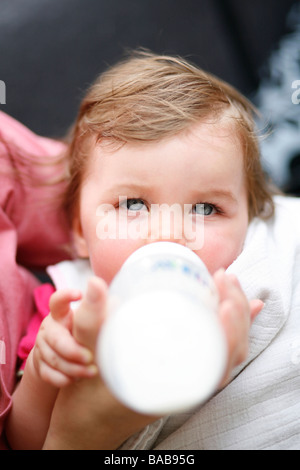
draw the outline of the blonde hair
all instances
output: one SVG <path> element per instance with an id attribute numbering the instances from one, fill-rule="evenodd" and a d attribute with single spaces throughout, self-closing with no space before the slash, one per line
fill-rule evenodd
<path id="1" fill-rule="evenodd" d="M 68 154 L 70 169 L 70 180 L 65 199 L 65 206 L 71 222 L 78 208 L 80 190 L 88 160 L 91 138 L 94 138 L 97 143 L 109 142 L 119 145 L 136 142 L 143 143 L 158 141 L 175 135 L 189 128 L 192 124 L 211 117 L 219 118 L 227 111 L 231 112 L 244 152 L 244 162 L 248 193 L 249 218 L 256 216 L 267 218 L 273 214 L 274 209 L 271 190 L 266 180 L 260 161 L 260 152 L 255 127 L 254 115 L 256 111 L 252 104 L 233 87 L 181 58 L 154 54 L 146 51 L 137 51 L 102 74 L 91 87 L 81 104 L 76 122 L 72 131 Z"/>

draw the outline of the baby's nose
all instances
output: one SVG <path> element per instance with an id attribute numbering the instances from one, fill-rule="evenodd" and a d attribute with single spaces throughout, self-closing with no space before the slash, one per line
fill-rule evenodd
<path id="1" fill-rule="evenodd" d="M 157 241 L 166 241 L 178 243 L 189 248 L 194 251 L 202 249 L 204 245 L 204 236 L 205 232 L 204 227 L 204 217 L 197 216 L 197 220 L 196 222 L 189 210 L 185 211 L 179 204 L 174 204 L 170 206 L 163 204 L 156 210 L 151 211 L 151 214 L 147 229 L 147 243 L 151 243 Z"/>
<path id="2" fill-rule="evenodd" d="M 183 227 L 183 215 L 181 206 L 173 204 L 172 206 L 165 205 L 160 206 L 157 211 L 152 211 L 150 223 L 148 227 L 148 243 L 160 241 L 164 241 L 175 242 L 181 244 L 185 246 L 186 244 Z"/>

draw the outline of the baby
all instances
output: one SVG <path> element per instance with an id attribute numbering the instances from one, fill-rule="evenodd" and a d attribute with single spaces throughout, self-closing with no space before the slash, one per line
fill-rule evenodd
<path id="1" fill-rule="evenodd" d="M 78 258 L 88 259 L 95 277 L 90 280 L 81 304 L 73 316 L 70 303 L 83 297 L 76 287 L 55 291 L 50 300 L 50 314 L 43 321 L 34 346 L 28 358 L 24 374 L 15 393 L 12 411 L 7 423 L 7 435 L 12 448 L 42 448 L 59 388 L 70 391 L 80 377 L 83 382 L 100 377 L 93 361 L 93 352 L 98 331 L 105 318 L 107 287 L 128 256 L 145 244 L 163 240 L 173 241 L 190 247 L 204 262 L 214 277 L 220 296 L 219 314 L 228 342 L 228 369 L 220 390 L 232 377 L 237 377 L 201 409 L 210 408 L 210 413 L 218 396 L 230 396 L 230 389 L 234 383 L 243 401 L 243 384 L 238 385 L 240 378 L 237 374 L 246 366 L 248 330 L 250 323 L 263 308 L 262 300 L 269 301 L 265 288 L 258 290 L 242 287 L 233 273 L 253 236 L 253 226 L 268 227 L 274 219 L 274 200 L 262 169 L 251 104 L 232 87 L 181 59 L 144 52 L 136 54 L 101 75 L 82 102 L 67 154 L 70 178 L 64 205 L 74 236 L 74 249 Z M 182 448 L 184 440 L 186 448 L 210 448 L 214 442 L 217 448 L 234 446 L 231 439 L 210 440 L 212 423 L 205 425 L 192 441 L 188 439 L 169 441 L 178 426 L 170 417 L 167 432 L 162 419 L 156 443 L 164 448 Z M 148 223 L 154 208 L 164 205 L 171 208 L 174 204 L 182 209 L 182 224 L 193 228 L 193 233 L 201 233 L 202 243 L 192 246 L 185 231 L 178 232 L 171 223 L 167 234 L 161 221 L 154 227 Z M 145 417 L 115 440 L 99 443 L 98 448 L 117 448 L 134 432 L 153 421 L 155 417 Z M 99 236 L 99 223 L 113 219 L 115 236 Z M 246 261 L 251 267 L 252 276 L 247 280 L 253 288 L 253 280 L 259 276 L 262 265 L 251 257 Z M 152 444 L 143 437 L 144 441 L 126 442 L 123 448 L 148 448 Z M 227 409 L 216 404 L 216 419 L 222 420 Z M 90 339 L 85 338 L 81 328 L 84 322 L 89 333 L 96 326 Z M 80 269 L 74 260 L 68 267 L 81 277 Z M 45 305 L 55 289 L 48 285 Z M 187 423 L 198 415 L 194 410 Z M 128 236 L 120 238 L 118 234 L 127 232 Z M 128 232 L 144 234 L 132 237 Z M 255 439 L 248 442 L 249 447 L 255 444 Z M 147 233 L 140 228 L 147 225 Z M 223 428 L 230 434 L 230 426 Z M 258 332 L 257 343 L 262 342 Z M 99 207 L 107 209 L 99 213 Z M 218 436 L 217 428 L 212 432 Z"/>

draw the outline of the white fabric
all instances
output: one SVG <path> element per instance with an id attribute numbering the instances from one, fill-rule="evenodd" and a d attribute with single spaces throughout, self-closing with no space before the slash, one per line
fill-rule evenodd
<path id="1" fill-rule="evenodd" d="M 83 293 L 86 291 L 88 279 L 93 276 L 93 272 L 90 265 L 89 260 L 85 259 L 78 259 L 71 261 L 63 261 L 55 265 L 47 267 L 47 272 L 52 280 L 57 290 L 58 289 L 70 288 L 79 289 Z M 80 301 L 75 301 L 70 304 L 73 309 L 79 305 Z"/>
<path id="2" fill-rule="evenodd" d="M 190 417 L 175 431 L 176 421 L 171 416 L 154 445 L 156 449 L 284 449 L 300 449 L 300 210 L 300 199 L 276 197 L 276 217 L 268 223 L 256 219 L 250 226 L 243 252 L 227 271 L 237 275 L 249 299 L 260 298 L 265 302 L 265 307 L 252 326 L 250 342 L 250 353 L 247 361 L 234 371 L 234 378 L 230 384 Z"/>
<path id="3" fill-rule="evenodd" d="M 252 325 L 250 337 L 250 349 L 248 360 L 235 369 L 231 383 L 199 409 L 180 415 L 162 418 L 125 442 L 121 449 L 163 449 L 167 450 L 202 449 L 300 449 L 300 199 L 276 197 L 276 216 L 268 222 L 256 219 L 250 224 L 243 252 L 227 270 L 236 274 L 248 298 L 259 298 L 265 302 L 265 307 Z M 82 288 L 86 283 L 87 278 L 92 274 L 87 261 L 65 262 L 48 271 L 58 282 L 57 287 L 62 287 L 62 273 L 68 280 L 66 285 Z"/>

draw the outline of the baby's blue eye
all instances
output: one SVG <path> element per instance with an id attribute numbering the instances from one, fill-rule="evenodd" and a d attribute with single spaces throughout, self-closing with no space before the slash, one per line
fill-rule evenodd
<path id="1" fill-rule="evenodd" d="M 197 215 L 207 216 L 211 215 L 216 212 L 216 208 L 213 204 L 205 203 L 199 203 L 201 204 L 196 204 L 193 208 L 193 214 L 199 214 Z"/>
<path id="2" fill-rule="evenodd" d="M 127 210 L 136 211 L 146 210 L 146 206 L 143 200 L 134 198 L 131 199 L 126 199 L 128 200 L 124 201 L 124 205 L 126 202 L 126 206 Z"/>

